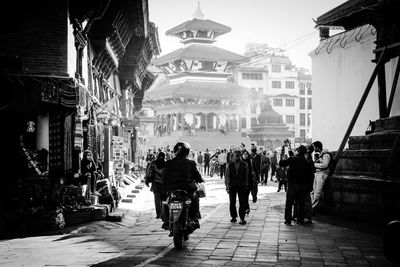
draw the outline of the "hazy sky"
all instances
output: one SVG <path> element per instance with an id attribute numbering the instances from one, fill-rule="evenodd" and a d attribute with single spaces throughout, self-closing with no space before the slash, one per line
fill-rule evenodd
<path id="1" fill-rule="evenodd" d="M 200 7 L 206 18 L 233 28 L 230 32 L 217 38 L 215 45 L 239 54 L 244 52 L 246 42 L 261 42 L 273 47 L 287 48 L 287 54 L 296 66 L 311 69 L 311 58 L 307 55 L 319 44 L 319 35 L 318 30 L 314 28 L 315 24 L 312 20 L 346 1 L 347 0 L 200 0 Z M 198 0 L 149 0 L 149 13 L 150 21 L 154 22 L 158 28 L 160 43 L 163 55 L 183 46 L 177 37 L 170 37 L 165 35 L 166 31 L 192 18 L 198 4 Z"/>

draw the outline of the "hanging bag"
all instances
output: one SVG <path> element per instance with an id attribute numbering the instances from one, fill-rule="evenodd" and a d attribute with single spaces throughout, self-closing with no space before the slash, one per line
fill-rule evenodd
<path id="1" fill-rule="evenodd" d="M 199 198 L 203 198 L 207 196 L 206 195 L 205 187 L 204 183 L 196 183 L 197 190 L 196 193 Z"/>

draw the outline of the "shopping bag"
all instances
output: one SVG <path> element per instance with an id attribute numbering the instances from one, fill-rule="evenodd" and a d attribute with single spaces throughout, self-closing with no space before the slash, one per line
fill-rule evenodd
<path id="1" fill-rule="evenodd" d="M 203 198 L 207 196 L 206 195 L 205 187 L 204 183 L 196 183 L 197 190 L 196 193 L 199 198 Z"/>

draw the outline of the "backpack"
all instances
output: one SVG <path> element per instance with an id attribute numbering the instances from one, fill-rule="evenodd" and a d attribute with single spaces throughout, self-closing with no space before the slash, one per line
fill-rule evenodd
<path id="1" fill-rule="evenodd" d="M 333 171 L 334 167 L 334 157 L 332 153 L 333 152 L 322 152 L 320 156 L 314 161 L 314 163 L 316 162 L 326 154 L 328 154 L 330 156 L 330 160 L 328 166 L 325 170 L 328 169 L 329 176 L 331 176 L 331 172 Z"/>

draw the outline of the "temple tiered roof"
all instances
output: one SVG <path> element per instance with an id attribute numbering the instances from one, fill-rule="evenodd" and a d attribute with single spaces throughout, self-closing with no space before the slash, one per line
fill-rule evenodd
<path id="1" fill-rule="evenodd" d="M 245 87 L 236 84 L 230 83 L 202 82 L 187 81 L 177 84 L 171 84 L 163 85 L 147 91 L 146 94 L 147 101 L 153 101 L 171 98 L 192 98 L 215 99 L 222 99 L 242 101 L 261 101 L 267 99 L 266 95 L 253 91 Z"/>
<path id="2" fill-rule="evenodd" d="M 159 66 L 178 59 L 187 60 L 212 61 L 218 61 L 239 63 L 246 58 L 240 55 L 218 47 L 200 44 L 190 44 L 163 56 L 153 61 L 153 65 Z"/>
<path id="3" fill-rule="evenodd" d="M 171 29 L 166 32 L 166 35 L 174 36 L 180 33 L 187 31 L 192 31 L 197 30 L 208 31 L 210 30 L 214 32 L 214 38 L 218 36 L 222 35 L 231 31 L 231 28 L 222 24 L 213 21 L 208 19 L 200 19 L 194 18 L 191 20 L 189 20 Z"/>

